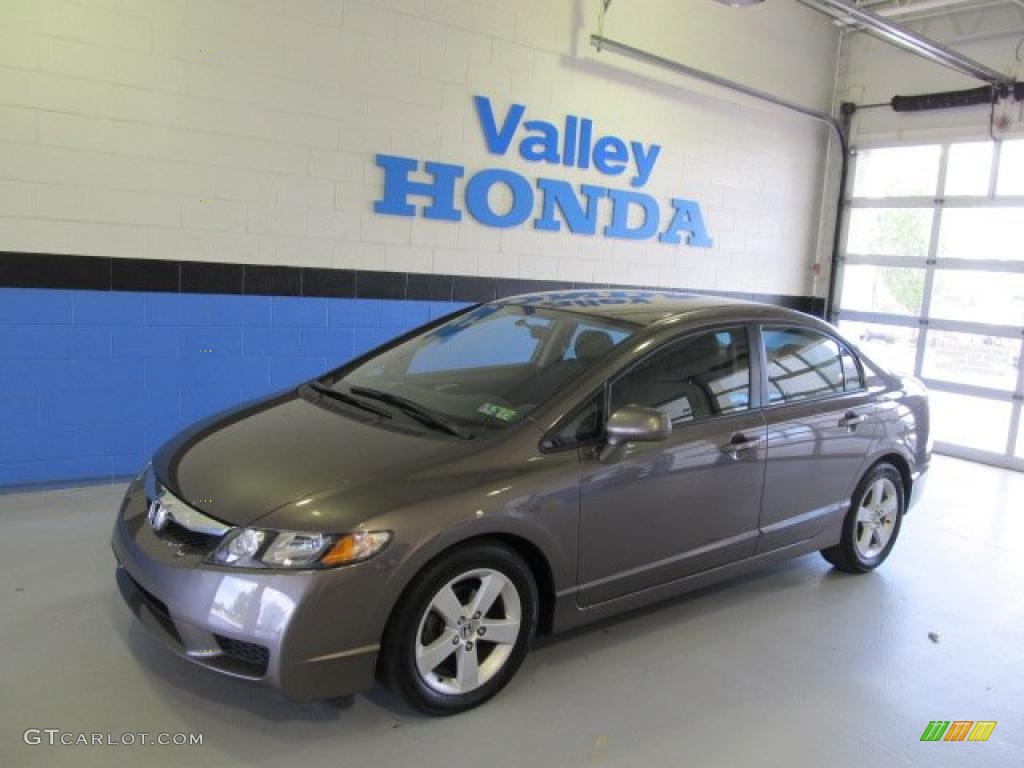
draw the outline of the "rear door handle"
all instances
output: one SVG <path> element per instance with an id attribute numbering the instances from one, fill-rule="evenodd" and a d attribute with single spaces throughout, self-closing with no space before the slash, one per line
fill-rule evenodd
<path id="1" fill-rule="evenodd" d="M 850 429 L 851 431 L 856 428 L 856 426 L 866 421 L 866 415 L 848 411 L 844 415 L 839 421 L 838 424 L 840 427 Z"/>
<path id="2" fill-rule="evenodd" d="M 761 444 L 764 439 L 760 436 L 751 436 L 740 432 L 732 434 L 729 443 L 722 447 L 723 452 L 729 455 L 734 459 L 738 460 L 741 454 L 755 448 Z"/>

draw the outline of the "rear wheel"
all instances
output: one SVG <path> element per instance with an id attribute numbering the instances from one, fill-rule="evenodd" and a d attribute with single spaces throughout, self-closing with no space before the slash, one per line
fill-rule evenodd
<path id="1" fill-rule="evenodd" d="M 431 715 L 453 714 L 479 705 L 497 693 L 510 680 L 525 656 L 536 631 L 538 608 L 537 588 L 529 567 L 516 553 L 496 543 L 485 543 L 454 550 L 426 568 L 396 607 L 385 633 L 380 663 L 381 677 L 388 686 L 415 707 Z"/>
<path id="2" fill-rule="evenodd" d="M 838 569 L 852 573 L 864 573 L 875 569 L 888 557 L 898 537 L 905 508 L 905 491 L 900 471 L 886 462 L 875 466 L 862 480 L 854 494 L 851 506 L 844 522 L 841 540 L 838 544 L 821 552 L 824 558 Z"/>

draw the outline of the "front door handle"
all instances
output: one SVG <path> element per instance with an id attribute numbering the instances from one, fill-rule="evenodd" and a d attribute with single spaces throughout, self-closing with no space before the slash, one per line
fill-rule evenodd
<path id="1" fill-rule="evenodd" d="M 737 461 L 743 453 L 755 448 L 761 444 L 763 439 L 761 436 L 750 436 L 738 431 L 732 435 L 729 442 L 721 448 L 724 452 L 730 456 Z"/>
<path id="2" fill-rule="evenodd" d="M 858 425 L 866 421 L 866 415 L 856 413 L 852 411 L 847 411 L 839 421 L 838 424 L 841 428 L 845 428 L 853 431 L 856 427 Z"/>

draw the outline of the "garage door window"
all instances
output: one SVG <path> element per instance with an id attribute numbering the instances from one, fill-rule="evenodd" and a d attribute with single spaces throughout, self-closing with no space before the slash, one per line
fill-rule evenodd
<path id="1" fill-rule="evenodd" d="M 997 175 L 998 182 L 996 191 L 998 195 L 1011 195 L 1024 196 L 1024 140 L 1002 142 L 999 152 L 999 171 Z"/>
<path id="2" fill-rule="evenodd" d="M 991 177 L 994 155 L 992 141 L 981 142 L 954 144 L 949 147 L 945 183 L 945 195 L 986 195 Z"/>
<path id="3" fill-rule="evenodd" d="M 866 311 L 911 316 L 919 315 L 922 304 L 925 272 L 923 268 L 912 268 L 890 267 L 865 264 L 855 264 L 847 267 L 844 275 L 842 301 L 844 306 L 856 307 Z"/>
<path id="4" fill-rule="evenodd" d="M 1024 372 L 1021 363 L 1024 328 L 1024 249 L 1020 230 L 1024 217 L 1024 138 L 1000 142 L 978 141 L 857 149 L 854 154 L 851 190 L 844 207 L 844 235 L 832 321 L 874 361 L 899 374 L 913 374 L 923 378 L 934 394 L 932 410 L 936 450 L 1023 470 Z"/>
<path id="5" fill-rule="evenodd" d="M 847 253 L 868 256 L 902 257 L 918 261 L 922 267 L 927 256 L 930 232 L 932 227 L 932 210 L 923 208 L 868 208 L 851 210 L 847 244 Z"/>

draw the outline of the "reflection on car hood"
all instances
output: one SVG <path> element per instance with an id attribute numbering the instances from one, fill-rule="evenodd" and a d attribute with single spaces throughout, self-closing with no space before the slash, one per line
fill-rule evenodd
<path id="1" fill-rule="evenodd" d="M 157 476 L 174 494 L 212 517 L 234 525 L 248 525 L 279 508 L 315 494 L 322 495 L 331 490 L 402 483 L 404 477 L 462 456 L 479 447 L 468 441 L 387 429 L 318 407 L 293 393 L 228 412 L 182 432 L 161 448 L 152 462 Z"/>

